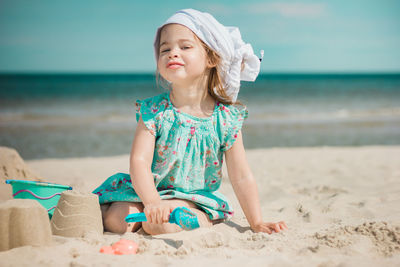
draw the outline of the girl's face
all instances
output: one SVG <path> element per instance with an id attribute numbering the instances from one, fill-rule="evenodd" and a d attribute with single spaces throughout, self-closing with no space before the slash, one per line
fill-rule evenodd
<path id="1" fill-rule="evenodd" d="M 200 78 L 204 73 L 207 68 L 207 59 L 206 52 L 200 41 L 195 36 L 193 32 L 186 27 L 179 24 L 170 24 L 163 27 L 163 28 L 160 34 L 160 46 L 158 62 L 157 63 L 159 72 L 164 79 L 176 84 L 185 84 L 193 82 Z"/>

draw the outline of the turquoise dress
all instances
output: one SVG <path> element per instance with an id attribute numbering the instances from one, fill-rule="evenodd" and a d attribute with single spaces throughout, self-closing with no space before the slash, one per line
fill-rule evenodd
<path id="1" fill-rule="evenodd" d="M 235 141 L 244 121 L 248 115 L 247 109 L 243 106 L 225 105 L 217 101 L 212 116 L 205 118 L 199 118 L 182 112 L 173 106 L 169 97 L 169 91 L 141 101 L 136 101 L 136 121 L 141 117 L 146 127 L 156 137 L 153 160 L 151 168 L 155 185 L 162 199 L 170 199 L 174 198 L 188 200 L 193 202 L 208 214 L 211 220 L 230 218 L 233 214 L 233 209 L 226 197 L 218 191 L 222 180 L 223 153 L 231 147 Z M 100 204 L 118 201 L 141 202 L 140 198 L 134 191 L 129 174 L 117 173 L 109 178 L 92 192 L 99 196 Z"/>

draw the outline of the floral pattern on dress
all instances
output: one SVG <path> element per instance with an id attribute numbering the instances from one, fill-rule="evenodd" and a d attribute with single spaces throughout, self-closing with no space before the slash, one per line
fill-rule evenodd
<path id="1" fill-rule="evenodd" d="M 243 124 L 248 115 L 246 107 L 238 107 L 217 102 L 212 116 L 205 118 L 199 118 L 182 112 L 173 106 L 169 97 L 169 92 L 164 93 L 144 100 L 137 100 L 136 105 L 136 120 L 142 119 L 146 127 L 156 139 L 155 147 L 151 169 L 156 187 L 162 199 L 178 198 L 192 201 L 207 213 L 212 220 L 231 217 L 233 213 L 232 207 L 228 200 L 218 190 L 222 181 L 223 153 L 232 147 Z M 119 201 L 141 202 L 133 188 L 129 174 L 117 173 L 109 178 L 92 192 L 98 195 L 101 204 Z"/>

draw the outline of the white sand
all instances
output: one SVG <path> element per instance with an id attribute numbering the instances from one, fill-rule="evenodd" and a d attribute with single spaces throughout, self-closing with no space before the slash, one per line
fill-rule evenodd
<path id="1" fill-rule="evenodd" d="M 118 241 L 121 236 L 107 233 L 102 236 L 88 234 L 85 238 L 66 238 L 53 235 L 53 242 L 50 246 L 35 247 L 27 246 L 5 251 L 0 253 L 0 266 L 128 266 L 183 266 L 203 266 L 207 263 L 211 266 L 265 266 L 269 264 L 273 266 L 400 266 L 400 147 L 387 147 L 335 148 L 328 147 L 314 148 L 265 149 L 247 151 L 248 159 L 258 183 L 260 194 L 263 217 L 268 221 L 285 220 L 289 227 L 288 231 L 271 235 L 251 231 L 234 195 L 228 179 L 224 181 L 221 191 L 231 199 L 235 207 L 235 216 L 233 220 L 212 227 L 186 232 L 150 237 L 142 232 L 125 234 L 122 237 L 139 243 L 139 254 L 127 256 L 107 255 L 99 253 L 100 247 Z M 70 185 L 83 192 L 89 192 L 114 172 L 128 172 L 128 155 L 103 158 L 53 159 L 28 161 L 28 165 L 47 181 Z"/>
<path id="2" fill-rule="evenodd" d="M 0 203 L 10 198 L 12 192 L 11 187 L 4 182 L 8 179 L 12 179 L 31 180 L 38 181 L 42 180 L 23 160 L 15 149 L 13 149 L 6 147 L 0 146 Z"/>

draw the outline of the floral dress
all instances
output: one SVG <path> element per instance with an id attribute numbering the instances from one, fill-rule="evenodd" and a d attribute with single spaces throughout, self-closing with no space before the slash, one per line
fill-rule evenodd
<path id="1" fill-rule="evenodd" d="M 168 91 L 159 95 L 140 101 L 136 101 L 136 120 L 142 119 L 146 127 L 156 137 L 153 160 L 151 168 L 156 188 L 160 195 L 161 199 L 170 199 L 175 198 L 191 201 L 208 214 L 211 220 L 230 218 L 233 214 L 233 209 L 226 197 L 218 191 L 222 180 L 223 153 L 231 147 L 235 141 L 244 121 L 248 115 L 247 109 L 242 106 L 227 105 L 217 102 L 212 116 L 205 118 L 200 118 L 181 112 L 171 104 Z M 109 178 L 92 192 L 98 195 L 100 204 L 118 201 L 141 202 L 140 198 L 134 191 L 129 174 L 117 173 Z"/>

